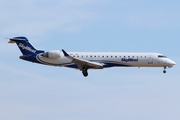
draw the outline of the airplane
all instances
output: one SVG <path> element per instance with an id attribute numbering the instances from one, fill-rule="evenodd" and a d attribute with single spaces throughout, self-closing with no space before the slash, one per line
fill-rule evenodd
<path id="1" fill-rule="evenodd" d="M 46 52 L 42 50 L 38 50 L 33 47 L 30 43 L 26 37 L 15 37 L 13 38 L 8 38 L 10 41 L 7 43 L 16 43 L 23 55 L 18 58 L 35 63 L 37 63 L 47 65 L 55 66 L 72 68 L 79 69 L 86 78 L 88 76 L 88 72 L 86 72 L 90 69 L 100 69 L 114 67 L 163 67 L 164 69 L 163 73 L 166 73 L 166 67 L 170 68 L 177 64 L 176 63 L 170 59 L 163 55 L 158 53 L 134 53 L 114 52 L 66 52 L 66 51 L 62 49 L 62 53 L 60 50 L 53 50 Z"/>

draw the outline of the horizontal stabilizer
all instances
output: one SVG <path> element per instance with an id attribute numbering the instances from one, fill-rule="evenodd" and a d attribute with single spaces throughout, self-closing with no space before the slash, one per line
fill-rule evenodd
<path id="1" fill-rule="evenodd" d="M 15 41 L 11 41 L 11 40 L 7 43 L 17 43 Z"/>
<path id="2" fill-rule="evenodd" d="M 7 43 L 17 43 L 14 41 L 20 41 L 18 42 L 22 41 L 26 41 L 26 39 L 13 38 L 5 38 L 11 40 Z"/>

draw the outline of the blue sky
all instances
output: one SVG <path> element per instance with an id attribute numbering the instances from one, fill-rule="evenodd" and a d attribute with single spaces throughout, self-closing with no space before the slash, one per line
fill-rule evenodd
<path id="1" fill-rule="evenodd" d="M 64 1 L 58 0 L 53 0 L 49 1 L 45 0 L 20 0 L 12 1 L 8 0 L 4 1 L 0 0 L 0 12 L 1 16 L 0 23 L 0 52 L 1 56 L 0 63 L 0 119 L 7 120 L 51 120 L 133 120 L 171 120 L 180 119 L 180 96 L 179 91 L 180 67 L 179 65 L 180 57 L 178 53 L 179 50 L 180 38 L 179 34 L 180 30 L 180 14 L 180 1 L 176 0 L 158 0 L 97 0 L 68 0 Z M 167 74 L 162 74 L 163 68 L 113 68 L 101 70 L 89 70 L 89 76 L 85 79 L 80 71 L 68 68 L 47 66 L 32 63 L 20 60 L 19 57 L 21 53 L 15 44 L 8 44 L 6 37 L 14 37 L 17 36 L 26 36 L 35 47 L 46 51 L 66 49 L 66 51 L 93 52 L 156 52 L 164 54 L 178 64 L 172 68 L 167 70 Z"/>

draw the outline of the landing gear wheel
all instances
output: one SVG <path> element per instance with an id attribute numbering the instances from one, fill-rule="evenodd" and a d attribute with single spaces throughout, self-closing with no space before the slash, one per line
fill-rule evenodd
<path id="1" fill-rule="evenodd" d="M 163 73 L 165 74 L 166 72 L 165 68 L 166 70 L 166 66 L 165 65 Z"/>
<path id="2" fill-rule="evenodd" d="M 88 76 L 88 74 L 87 70 L 82 70 L 83 75 L 86 77 Z"/>

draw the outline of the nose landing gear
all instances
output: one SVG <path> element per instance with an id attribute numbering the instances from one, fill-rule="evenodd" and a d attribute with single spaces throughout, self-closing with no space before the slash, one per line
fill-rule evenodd
<path id="1" fill-rule="evenodd" d="M 164 67 L 164 69 L 163 73 L 165 74 L 166 72 L 165 68 L 166 70 L 166 67 Z"/>

